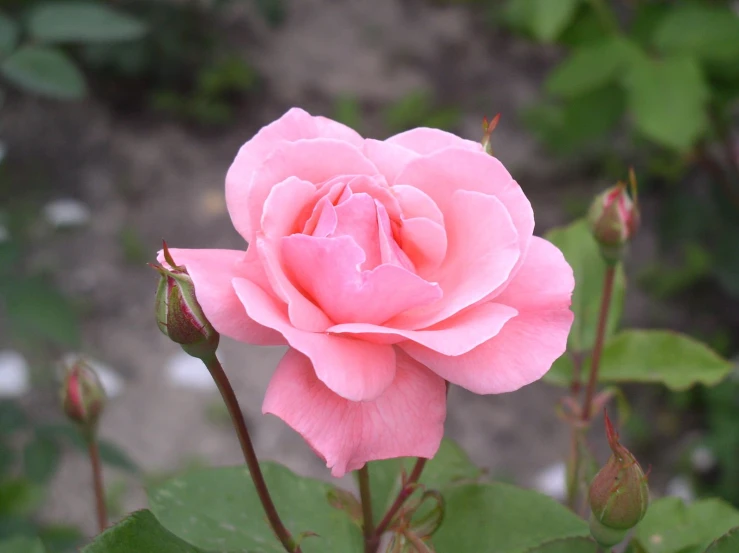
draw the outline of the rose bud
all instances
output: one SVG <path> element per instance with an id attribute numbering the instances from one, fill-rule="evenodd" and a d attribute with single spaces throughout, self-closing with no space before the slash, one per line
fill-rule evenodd
<path id="1" fill-rule="evenodd" d="M 95 371 L 81 359 L 71 365 L 67 366 L 61 391 L 62 408 L 67 417 L 80 426 L 87 437 L 91 437 L 96 430 L 99 419 L 105 405 L 106 395 L 103 387 Z"/>
<path id="2" fill-rule="evenodd" d="M 497 126 L 500 119 L 500 112 L 493 117 L 492 121 L 488 121 L 486 117 L 483 118 L 482 129 L 483 127 L 483 137 L 481 143 L 485 152 L 490 155 L 494 155 L 491 143 L 491 137 L 493 132 Z"/>
<path id="3" fill-rule="evenodd" d="M 590 521 L 591 535 L 604 547 L 610 547 L 622 541 L 628 531 L 641 521 L 647 510 L 649 499 L 649 492 L 647 478 L 637 460 L 618 440 L 618 437 L 606 413 L 605 420 L 607 435 L 612 454 L 605 466 L 594 477 L 589 490 L 589 502 L 592 513 Z"/>
<path id="4" fill-rule="evenodd" d="M 627 244 L 638 229 L 640 217 L 636 193 L 636 180 L 632 169 L 630 173 L 631 193 L 630 197 L 626 183 L 621 182 L 597 196 L 590 208 L 588 214 L 588 220 L 594 237 L 601 247 L 601 252 L 608 263 L 616 263 L 620 260 Z"/>
<path id="5" fill-rule="evenodd" d="M 157 323 L 160 330 L 173 341 L 181 345 L 184 351 L 194 357 L 205 359 L 215 354 L 220 337 L 205 316 L 196 298 L 195 288 L 192 280 L 184 268 L 176 265 L 165 243 L 163 250 L 163 256 L 170 268 L 159 265 L 150 265 L 160 273 L 161 277 L 156 294 L 156 309 Z"/>

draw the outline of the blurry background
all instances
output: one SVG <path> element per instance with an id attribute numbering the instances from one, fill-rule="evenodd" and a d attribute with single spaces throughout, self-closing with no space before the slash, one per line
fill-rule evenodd
<path id="1" fill-rule="evenodd" d="M 478 141 L 483 115 L 503 114 L 493 138 L 495 152 L 521 184 L 535 207 L 538 234 L 583 214 L 594 194 L 637 168 L 644 220 L 627 265 L 630 286 L 625 321 L 628 326 L 674 328 L 693 334 L 731 358 L 739 348 L 739 142 L 736 125 L 739 94 L 739 5 L 729 0 L 201 0 L 0 0 L 0 499 L 0 535 L 41 528 L 51 552 L 67 551 L 82 534 L 94 532 L 88 465 L 73 432 L 60 418 L 56 394 L 57 362 L 80 352 L 100 371 L 111 399 L 102 422 L 110 510 L 115 518 L 145 503 L 144 484 L 191 465 L 240 463 L 239 449 L 207 372 L 157 331 L 152 310 L 157 276 L 148 266 L 164 237 L 174 247 L 244 247 L 228 220 L 223 195 L 223 177 L 240 144 L 292 105 L 338 119 L 368 136 L 383 138 L 414 126 L 436 126 Z M 674 394 L 657 387 L 626 389 L 634 409 L 625 432 L 644 466 L 654 464 L 653 487 L 659 494 L 718 494 L 739 505 L 739 380 L 730 378 L 718 387 Z M 561 391 L 540 382 L 512 395 L 479 397 L 454 388 L 450 397 L 448 433 L 495 476 L 562 496 L 569 429 L 552 414 Z M 246 410 L 260 456 L 279 460 L 302 473 L 328 479 L 328 472 L 300 439 L 277 420 L 260 416 L 261 397 L 282 349 L 250 347 L 224 340 L 219 354 Z"/>

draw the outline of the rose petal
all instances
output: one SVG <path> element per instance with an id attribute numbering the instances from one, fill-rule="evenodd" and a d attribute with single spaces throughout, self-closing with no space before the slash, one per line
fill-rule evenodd
<path id="1" fill-rule="evenodd" d="M 445 258 L 447 250 L 447 237 L 445 229 L 440 225 L 424 217 L 417 217 L 404 220 L 400 230 L 401 247 L 415 267 L 417 274 L 425 278 L 432 274 L 441 265 Z"/>
<path id="2" fill-rule="evenodd" d="M 326 329 L 331 333 L 352 335 L 361 339 L 381 343 L 395 343 L 410 340 L 444 355 L 456 356 L 468 352 L 498 334 L 505 324 L 519 313 L 516 309 L 505 305 L 490 302 L 474 306 L 438 324 L 423 330 L 404 330 L 363 323 L 340 324 Z"/>
<path id="3" fill-rule="evenodd" d="M 298 329 L 310 332 L 322 332 L 333 324 L 323 311 L 297 289 L 285 273 L 278 248 L 279 242 L 267 239 L 263 236 L 257 235 L 256 249 L 259 253 L 259 257 L 265 269 L 269 283 L 269 287 L 261 287 L 265 290 L 272 291 L 274 296 L 286 303 L 290 323 Z"/>
<path id="4" fill-rule="evenodd" d="M 170 252 L 175 263 L 185 267 L 194 284 L 198 301 L 207 319 L 220 334 L 251 344 L 266 345 L 277 345 L 284 344 L 285 340 L 279 333 L 256 322 L 248 316 L 231 283 L 233 278 L 253 278 L 259 269 L 243 251 L 208 249 L 182 249 L 172 248 Z M 161 250 L 158 255 L 160 263 L 165 262 Z"/>
<path id="5" fill-rule="evenodd" d="M 502 393 L 512 391 L 539 379 L 549 370 L 553 362 L 565 352 L 567 339 L 574 316 L 569 308 L 574 281 L 572 270 L 556 247 L 535 236 L 532 241 L 526 258 L 518 274 L 503 294 L 497 298 L 510 301 L 520 314 L 506 323 L 501 331 L 493 338 L 467 353 L 454 357 L 444 356 L 426 347 L 410 342 L 403 343 L 401 347 L 413 357 L 447 380 L 480 394 Z"/>
<path id="6" fill-rule="evenodd" d="M 419 157 L 419 154 L 398 144 L 370 139 L 365 139 L 363 147 L 364 154 L 375 164 L 388 183 L 394 182 L 396 177 L 409 162 Z"/>
<path id="7" fill-rule="evenodd" d="M 395 185 L 391 189 L 398 201 L 402 211 L 403 218 L 407 219 L 409 218 L 424 217 L 442 226 L 444 225 L 444 218 L 442 212 L 431 197 L 419 189 L 412 186 L 404 185 Z"/>
<path id="8" fill-rule="evenodd" d="M 377 169 L 358 148 L 348 143 L 333 139 L 320 138 L 298 140 L 294 142 L 283 142 L 270 146 L 269 156 L 261 159 L 260 164 L 246 163 L 234 163 L 228 173 L 226 179 L 226 200 L 233 224 L 247 241 L 251 241 L 258 228 L 262 215 L 263 207 L 271 189 L 278 183 L 291 177 L 318 184 L 338 175 L 377 174 Z"/>
<path id="9" fill-rule="evenodd" d="M 262 231 L 267 236 L 275 238 L 292 234 L 299 231 L 297 224 L 298 215 L 302 212 L 314 196 L 316 188 L 313 184 L 295 177 L 291 177 L 275 185 L 271 190 L 265 202 L 261 222 Z"/>
<path id="10" fill-rule="evenodd" d="M 379 397 L 394 380 L 396 371 L 396 351 L 390 346 L 374 344 L 344 337 L 303 331 L 295 328 L 291 323 L 279 302 L 249 281 L 237 278 L 233 280 L 233 285 L 249 316 L 260 323 L 281 333 L 292 347 L 306 355 L 311 361 L 317 377 L 333 392 L 344 398 L 354 401 L 368 401 Z"/>
<path id="11" fill-rule="evenodd" d="M 359 268 L 364 260 L 364 254 L 351 237 L 345 236 L 334 238 L 319 238 L 296 234 L 282 239 L 282 250 L 285 269 L 295 283 L 309 295 L 335 323 L 352 322 L 365 322 L 381 324 L 393 316 L 410 308 L 434 302 L 441 297 L 441 290 L 437 285 L 427 282 L 405 269 L 395 265 L 383 264 L 370 271 L 360 271 Z"/>
<path id="12" fill-rule="evenodd" d="M 398 366 L 394 382 L 374 401 L 352 402 L 337 396 L 317 379 L 309 359 L 292 348 L 286 353 L 270 382 L 263 405 L 263 412 L 278 416 L 301 435 L 326 462 L 335 477 L 342 477 L 346 472 L 360 468 L 368 461 L 400 457 L 434 457 L 441 442 L 446 411 L 446 387 L 444 381 L 402 353 L 398 354 Z"/>
<path id="13" fill-rule="evenodd" d="M 227 174 L 226 181 L 226 194 L 233 223 L 239 233 L 246 238 L 256 231 L 254 227 L 260 219 L 249 220 L 250 213 L 242 208 L 246 203 L 246 198 L 253 174 L 258 167 L 284 142 L 293 142 L 298 140 L 323 137 L 343 140 L 361 148 L 363 141 L 362 137 L 343 124 L 320 117 L 314 117 L 300 108 L 292 108 L 276 121 L 264 127 L 250 140 L 241 147 Z"/>
<path id="14" fill-rule="evenodd" d="M 500 162 L 495 158 L 485 153 L 454 148 L 443 150 L 410 162 L 396 179 L 397 183 L 416 187 L 427 194 L 445 214 L 454 195 L 459 190 L 472 191 L 494 196 L 504 205 L 518 233 L 521 252 L 525 252 L 534 229 L 534 217 L 530 203 L 519 186 Z"/>
<path id="15" fill-rule="evenodd" d="M 399 145 L 416 152 L 420 154 L 428 154 L 442 149 L 451 147 L 469 150 L 476 152 L 483 152 L 482 144 L 464 139 L 450 133 L 438 129 L 426 128 L 420 127 L 403 132 L 386 139 L 387 143 Z"/>
<path id="16" fill-rule="evenodd" d="M 381 263 L 379 238 L 378 217 L 375 201 L 369 194 L 368 193 L 353 194 L 345 201 L 336 206 L 335 210 L 337 218 L 337 223 L 331 237 L 350 236 L 365 254 L 365 260 L 360 264 L 360 269 L 372 269 Z"/>
<path id="17" fill-rule="evenodd" d="M 479 193 L 459 190 L 450 198 L 446 218 L 446 226 L 448 242 L 447 254 L 441 268 L 429 277 L 438 282 L 444 293 L 443 298 L 436 303 L 427 305 L 402 314 L 387 322 L 386 326 L 407 329 L 425 328 L 441 321 L 480 301 L 493 290 L 506 281 L 520 254 L 518 236 L 506 209 L 497 198 Z"/>

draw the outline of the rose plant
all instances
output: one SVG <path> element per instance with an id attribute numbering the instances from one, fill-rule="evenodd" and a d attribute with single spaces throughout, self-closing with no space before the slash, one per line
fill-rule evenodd
<path id="1" fill-rule="evenodd" d="M 687 507 L 670 499 L 659 499 L 647 510 L 647 487 L 637 460 L 607 427 L 614 456 L 591 487 L 590 498 L 600 526 L 592 539 L 581 505 L 593 474 L 585 433 L 608 402 L 622 396 L 614 385 L 628 381 L 657 382 L 674 389 L 719 382 L 732 367 L 701 343 L 668 331 L 617 331 L 626 284 L 620 264 L 625 248 L 601 250 L 590 229 L 604 228 L 609 209 L 591 209 L 591 219 L 552 231 L 547 240 L 534 235 L 534 214 L 524 192 L 492 152 L 487 123 L 483 145 L 438 130 L 419 128 L 380 141 L 364 138 L 342 124 L 293 108 L 243 145 L 226 176 L 226 197 L 231 221 L 248 245 L 245 250 L 162 249 L 157 267 L 162 276 L 157 299 L 159 329 L 207 365 L 229 410 L 248 466 L 193 471 L 149 488 L 150 510 L 138 512 L 100 535 L 85 553 L 242 551 L 255 552 L 408 552 L 593 553 L 627 538 L 631 552 L 730 551 L 710 545 L 713 540 L 739 548 L 733 526 L 739 526 L 739 512 L 712 499 Z M 541 378 L 570 388 L 558 411 L 574 437 L 568 464 L 568 507 L 533 491 L 491 481 L 480 473 L 457 446 L 443 438 L 447 387 L 457 385 L 479 394 L 510 393 Z M 303 478 L 274 463 L 258 462 L 237 398 L 215 353 L 220 334 L 251 344 L 288 346 L 266 389 L 262 408 L 299 432 L 336 478 L 356 470 L 358 495 L 327 482 Z M 674 547 L 655 548 L 654 532 L 667 532 L 672 524 L 697 524 L 711 511 L 711 522 L 674 540 Z M 632 177 L 632 199 L 620 184 L 620 201 L 637 221 L 636 180 Z M 606 480 L 632 474 L 616 486 Z M 633 238 L 636 224 L 620 245 Z"/>

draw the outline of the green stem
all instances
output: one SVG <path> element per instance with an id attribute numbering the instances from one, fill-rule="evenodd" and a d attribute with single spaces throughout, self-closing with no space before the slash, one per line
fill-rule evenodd
<path id="1" fill-rule="evenodd" d="M 576 511 L 576 504 L 579 488 L 579 480 L 581 456 L 580 455 L 580 438 L 581 430 L 573 426 L 572 431 L 570 449 L 570 460 L 568 464 L 567 483 L 567 505 L 573 512 Z"/>
<path id="2" fill-rule="evenodd" d="M 98 528 L 101 533 L 107 528 L 107 512 L 104 491 L 101 462 L 97 440 L 96 436 L 91 436 L 88 440 L 88 448 L 92 471 L 93 481 L 93 486 L 95 498 L 95 505 Z"/>
<path id="3" fill-rule="evenodd" d="M 418 458 L 409 478 L 403 485 L 395 500 L 375 529 L 373 534 L 368 542 L 367 552 L 372 553 L 376 552 L 382 535 L 389 527 L 397 513 L 406 501 L 415 490 L 415 485 L 418 481 L 428 459 L 422 458 Z"/>
<path id="4" fill-rule="evenodd" d="M 203 360 L 217 386 L 226 405 L 236 431 L 242 451 L 256 490 L 265 512 L 270 525 L 285 549 L 290 553 L 303 553 L 281 520 L 270 495 L 255 453 L 241 409 L 233 389 L 217 357 L 213 354 L 212 356 Z"/>
<path id="5" fill-rule="evenodd" d="M 598 379 L 599 366 L 603 348 L 615 277 L 616 269 L 616 264 L 608 264 L 604 279 L 604 284 L 595 343 L 591 359 L 589 380 L 588 381 L 582 413 L 582 420 L 586 423 L 590 421 L 593 400 Z"/>
<path id="6" fill-rule="evenodd" d="M 373 553 L 371 546 L 371 542 L 374 532 L 374 528 L 372 507 L 370 481 L 369 469 L 366 463 L 358 472 L 358 476 L 363 518 L 363 530 L 365 542 L 365 549 L 366 553 Z"/>

